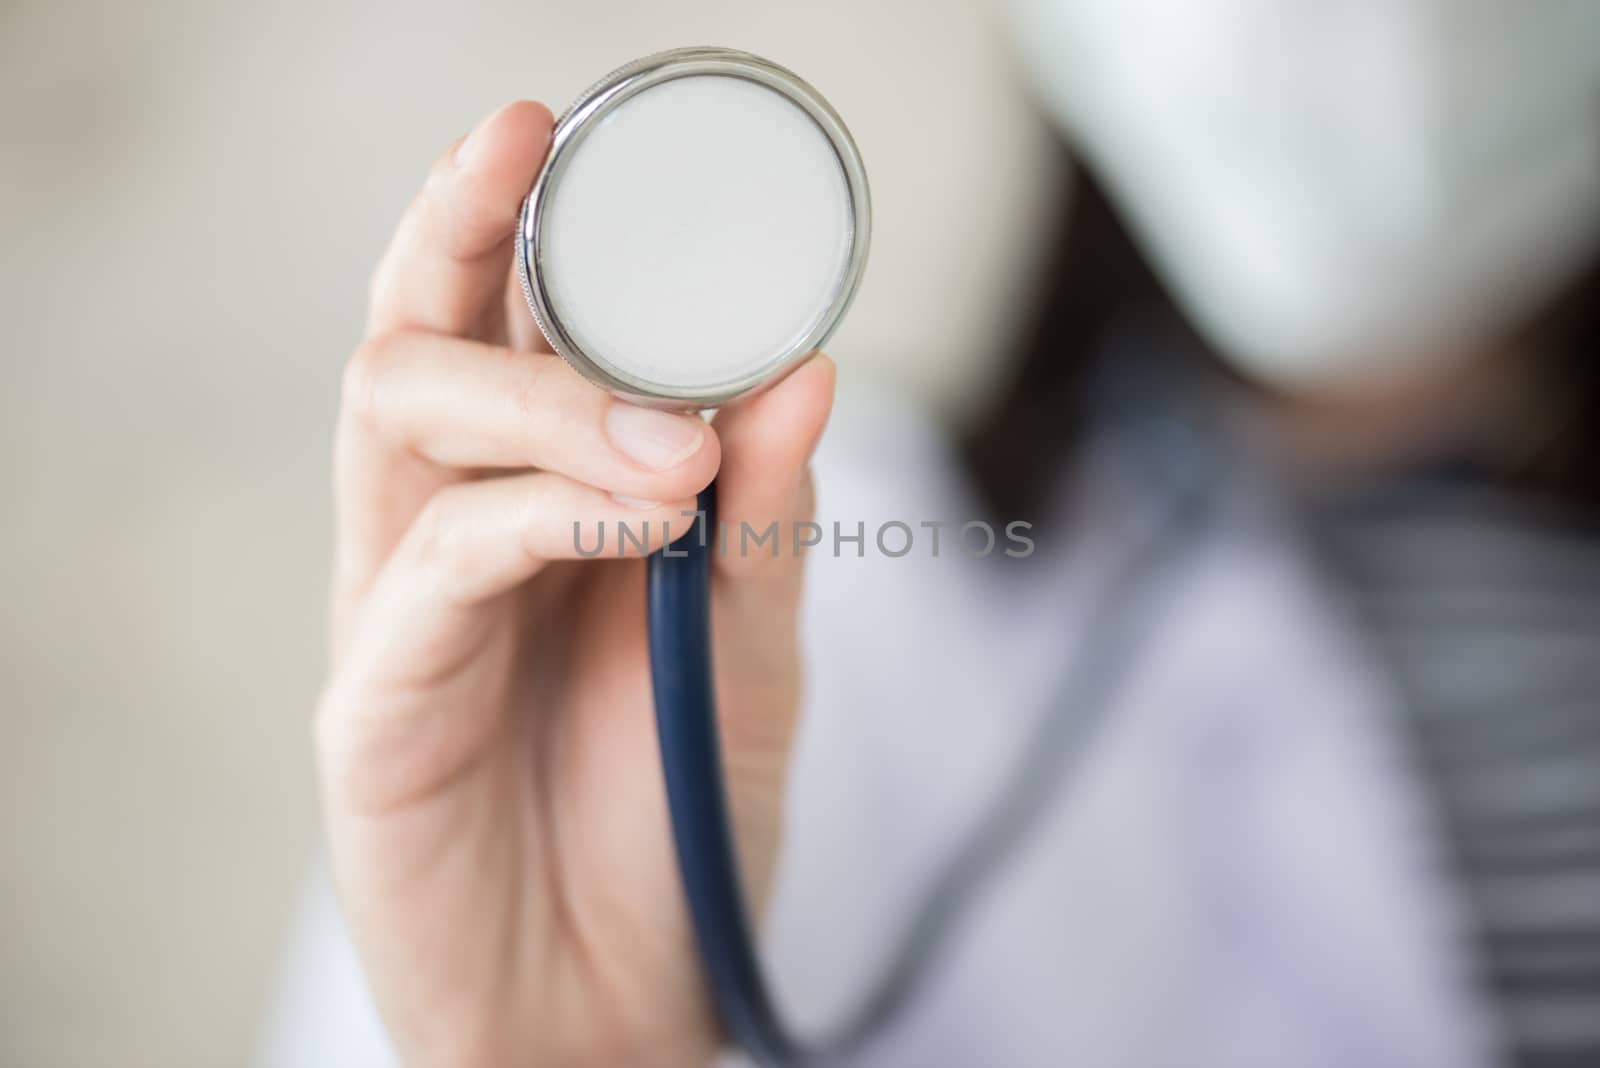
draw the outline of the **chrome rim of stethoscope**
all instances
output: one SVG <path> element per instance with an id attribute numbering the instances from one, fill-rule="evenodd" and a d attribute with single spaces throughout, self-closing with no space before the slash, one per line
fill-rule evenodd
<path id="1" fill-rule="evenodd" d="M 583 93 L 556 122 L 547 160 L 523 205 L 516 236 L 516 261 L 523 292 L 536 322 L 555 352 L 591 381 L 640 403 L 664 407 L 693 408 L 715 407 L 774 383 L 827 340 L 846 314 L 864 272 L 870 238 L 870 198 L 864 166 L 855 143 L 841 118 L 814 87 L 787 69 L 752 54 L 727 48 L 695 47 L 672 50 L 645 57 L 617 69 Z M 807 113 L 827 137 L 842 170 L 849 196 L 849 255 L 831 300 L 799 340 L 741 377 L 702 387 L 678 387 L 642 379 L 580 348 L 549 300 L 546 284 L 547 265 L 543 219 L 550 195 L 576 148 L 601 119 L 636 94 L 671 79 L 706 75 L 736 77 L 752 81 L 778 92 Z"/>

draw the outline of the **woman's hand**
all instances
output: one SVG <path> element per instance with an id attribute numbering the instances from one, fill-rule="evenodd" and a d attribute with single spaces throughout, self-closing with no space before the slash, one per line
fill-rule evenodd
<path id="1" fill-rule="evenodd" d="M 510 280 L 511 241 L 519 207 L 546 153 L 552 118 L 543 106 L 525 102 L 505 106 L 441 156 L 403 219 L 374 278 L 366 337 L 348 365 L 336 442 L 337 556 L 332 595 L 332 670 L 319 705 L 316 734 L 327 830 L 339 893 L 381 1012 L 406 1062 L 414 1066 L 706 1065 L 718 1044 L 677 879 L 656 750 L 644 626 L 643 560 L 616 558 L 616 524 L 682 533 L 696 492 L 718 476 L 721 515 L 732 531 L 810 517 L 808 459 L 831 409 L 833 365 L 819 356 L 769 392 L 722 412 L 713 427 L 694 416 L 647 411 L 605 395 L 547 352 Z M 786 540 L 780 553 L 717 558 L 714 579 L 715 658 L 729 786 L 750 893 L 761 900 L 772 869 L 799 682 L 795 626 L 801 567 Z M 604 557 L 578 559 L 574 522 L 591 551 L 599 523 L 609 528 Z"/>

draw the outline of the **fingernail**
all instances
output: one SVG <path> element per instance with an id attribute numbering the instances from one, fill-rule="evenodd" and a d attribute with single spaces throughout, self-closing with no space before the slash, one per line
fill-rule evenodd
<path id="1" fill-rule="evenodd" d="M 619 401 L 611 404 L 605 418 L 606 434 L 617 449 L 642 466 L 654 470 L 662 470 L 681 464 L 697 451 L 705 435 L 705 427 L 700 418 L 639 407 Z"/>
<path id="2" fill-rule="evenodd" d="M 650 510 L 659 507 L 661 502 L 632 497 L 614 493 L 610 495 L 615 502 L 628 507 L 643 510 Z"/>

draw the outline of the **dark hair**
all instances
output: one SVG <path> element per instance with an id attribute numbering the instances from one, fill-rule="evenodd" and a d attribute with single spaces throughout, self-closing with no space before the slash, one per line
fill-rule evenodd
<path id="1" fill-rule="evenodd" d="M 1188 321 L 1135 242 L 1094 173 L 1074 157 L 1063 142 L 1065 198 L 1027 316 L 1013 342 L 1012 376 L 981 420 L 961 439 L 960 452 L 979 498 L 994 515 L 1040 518 L 1085 421 L 1085 381 L 1090 363 L 1112 326 L 1131 317 L 1180 342 L 1179 347 L 1225 368 Z M 1598 258 L 1578 284 L 1516 334 L 1537 352 L 1572 407 L 1541 450 L 1510 476 L 1516 483 L 1582 503 L 1600 505 L 1600 262 Z"/>

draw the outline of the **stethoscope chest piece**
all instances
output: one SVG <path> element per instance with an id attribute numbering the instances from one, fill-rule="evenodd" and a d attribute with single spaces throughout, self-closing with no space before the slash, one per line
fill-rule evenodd
<path id="1" fill-rule="evenodd" d="M 650 56 L 620 68 L 586 91 L 557 122 L 546 162 L 524 204 L 517 235 L 516 264 L 532 314 L 554 351 L 596 384 L 642 403 L 681 408 L 715 407 L 774 382 L 827 339 L 846 312 L 864 271 L 870 232 L 870 198 L 859 152 L 841 119 L 815 89 L 788 70 L 748 53 L 722 48 L 685 48 Z"/>

